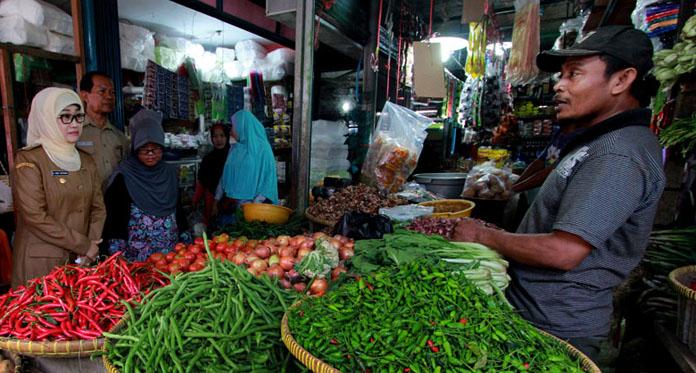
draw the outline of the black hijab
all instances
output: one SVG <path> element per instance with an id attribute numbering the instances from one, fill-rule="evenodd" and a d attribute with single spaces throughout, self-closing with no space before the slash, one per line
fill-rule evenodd
<path id="1" fill-rule="evenodd" d="M 208 191 L 214 194 L 222 175 L 227 157 L 230 147 L 229 141 L 230 135 L 230 128 L 224 125 L 216 125 L 211 128 L 210 133 L 212 142 L 212 136 L 215 130 L 219 128 L 223 130 L 226 140 L 226 144 L 224 148 L 220 149 L 215 148 L 202 159 L 198 176 L 201 183 Z"/>
<path id="2" fill-rule="evenodd" d="M 149 167 L 145 165 L 138 159 L 137 152 L 139 148 L 150 142 L 157 144 L 164 147 L 164 133 L 162 127 L 162 116 L 157 112 L 150 110 L 141 110 L 131 119 L 129 128 L 131 135 L 131 153 L 126 161 L 117 168 L 111 176 L 109 183 L 110 185 L 118 174 L 122 174 L 129 194 L 136 206 L 148 214 L 160 217 L 165 217 L 175 212 L 178 198 L 178 176 L 175 168 L 161 159 L 156 165 Z"/>

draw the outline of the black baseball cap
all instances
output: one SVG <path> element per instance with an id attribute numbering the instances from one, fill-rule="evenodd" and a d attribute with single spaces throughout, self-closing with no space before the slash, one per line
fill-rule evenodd
<path id="1" fill-rule="evenodd" d="M 638 70 L 639 76 L 643 76 L 653 68 L 652 58 L 653 54 L 653 47 L 649 37 L 645 33 L 630 26 L 613 25 L 598 28 L 597 30 L 589 32 L 570 48 L 565 49 L 545 51 L 538 54 L 536 59 L 537 65 L 542 71 L 557 72 L 561 70 L 561 66 L 568 57 L 579 57 L 604 54 L 620 59 Z"/>

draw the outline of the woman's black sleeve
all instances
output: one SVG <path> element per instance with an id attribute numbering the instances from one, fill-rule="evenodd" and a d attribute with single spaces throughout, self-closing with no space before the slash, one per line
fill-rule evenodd
<path id="1" fill-rule="evenodd" d="M 128 225 L 130 218 L 130 212 L 132 201 L 125 184 L 123 176 L 119 173 L 115 178 L 104 194 L 104 199 L 107 215 L 103 235 L 104 243 L 108 244 L 109 239 L 128 239 Z"/>
<path id="2" fill-rule="evenodd" d="M 189 230 L 189 226 L 188 224 L 187 217 L 184 211 L 181 196 L 181 191 L 177 198 L 176 212 L 175 215 L 178 230 L 178 234 L 180 235 L 185 232 Z"/>

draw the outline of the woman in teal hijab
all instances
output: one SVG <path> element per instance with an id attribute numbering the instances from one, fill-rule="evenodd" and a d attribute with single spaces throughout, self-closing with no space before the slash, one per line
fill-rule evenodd
<path id="1" fill-rule="evenodd" d="M 242 110 L 233 115 L 232 120 L 238 136 L 238 143 L 230 150 L 225 164 L 221 182 L 226 197 L 239 200 L 241 205 L 246 202 L 270 200 L 274 204 L 278 204 L 277 179 L 274 156 L 263 126 L 250 111 Z"/>

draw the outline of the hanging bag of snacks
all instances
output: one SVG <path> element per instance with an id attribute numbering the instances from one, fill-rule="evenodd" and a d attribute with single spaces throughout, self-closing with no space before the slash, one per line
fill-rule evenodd
<path id="1" fill-rule="evenodd" d="M 538 75 L 538 70 L 536 63 L 536 56 L 539 52 L 540 42 L 540 0 L 515 0 L 515 16 L 513 28 L 512 45 L 508 64 L 507 79 L 508 82 L 519 85 L 527 83 Z"/>

